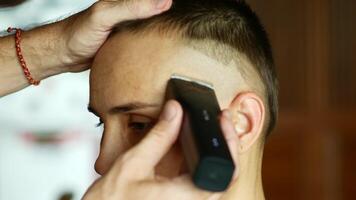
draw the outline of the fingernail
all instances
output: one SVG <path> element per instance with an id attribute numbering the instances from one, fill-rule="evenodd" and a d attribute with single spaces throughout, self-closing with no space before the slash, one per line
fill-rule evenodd
<path id="1" fill-rule="evenodd" d="M 156 8 L 159 9 L 160 9 L 164 8 L 167 3 L 168 0 L 154 0 L 155 4 L 156 4 Z"/>
<path id="2" fill-rule="evenodd" d="M 175 107 L 172 105 L 169 104 L 171 103 L 166 103 L 165 107 L 164 108 L 163 113 L 161 115 L 161 119 L 168 121 L 172 121 L 176 115 L 177 112 Z"/>

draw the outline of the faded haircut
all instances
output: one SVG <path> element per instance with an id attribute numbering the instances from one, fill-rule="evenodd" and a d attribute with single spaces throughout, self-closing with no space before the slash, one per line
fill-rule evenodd
<path id="1" fill-rule="evenodd" d="M 144 34 L 155 30 L 166 36 L 172 36 L 177 38 L 189 45 L 202 50 L 221 61 L 226 63 L 232 60 L 239 60 L 242 55 L 252 66 L 255 73 L 258 77 L 259 82 L 261 83 L 266 106 L 267 116 L 264 126 L 264 130 L 268 136 L 275 126 L 278 115 L 278 82 L 271 48 L 267 34 L 257 16 L 245 2 L 240 0 L 173 0 L 173 4 L 170 10 L 159 15 L 146 19 L 141 19 L 118 24 L 112 34 L 123 31 L 127 31 L 133 34 Z M 247 75 L 243 79 L 250 79 Z"/>

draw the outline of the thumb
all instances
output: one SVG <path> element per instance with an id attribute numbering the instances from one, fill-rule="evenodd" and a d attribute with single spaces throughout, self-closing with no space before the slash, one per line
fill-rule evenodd
<path id="1" fill-rule="evenodd" d="M 99 24 L 103 25 L 106 29 L 110 29 L 117 24 L 123 21 L 138 19 L 147 18 L 161 13 L 169 9 L 172 4 L 172 0 L 101 0 L 97 2 L 92 6 L 92 11 L 94 19 L 98 21 Z"/>
<path id="2" fill-rule="evenodd" d="M 150 131 L 144 139 L 142 139 L 140 143 L 129 151 L 133 151 L 129 154 L 136 158 L 135 161 L 140 163 L 131 163 L 136 166 L 141 166 L 142 168 L 147 170 L 147 174 L 151 174 L 152 170 L 158 163 L 162 158 L 170 149 L 175 142 L 178 136 L 182 119 L 183 112 L 181 107 L 178 102 L 173 100 L 169 100 L 166 104 L 162 112 L 158 122 Z"/>

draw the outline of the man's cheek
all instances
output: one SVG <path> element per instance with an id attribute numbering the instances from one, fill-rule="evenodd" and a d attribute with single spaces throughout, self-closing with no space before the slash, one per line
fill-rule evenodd
<path id="1" fill-rule="evenodd" d="M 182 170 L 182 166 L 184 169 L 184 160 L 183 156 L 179 143 L 175 143 L 171 150 L 165 155 L 156 167 L 155 170 L 155 174 L 166 177 L 171 178 L 178 176 Z"/>

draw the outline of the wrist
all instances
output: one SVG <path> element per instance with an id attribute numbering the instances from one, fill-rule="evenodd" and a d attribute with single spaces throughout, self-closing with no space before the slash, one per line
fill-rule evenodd
<path id="1" fill-rule="evenodd" d="M 68 34 L 66 31 L 67 24 L 71 22 L 68 20 L 64 20 L 55 23 L 46 25 L 32 30 L 23 32 L 22 40 L 21 45 L 23 49 L 24 57 L 29 66 L 30 70 L 34 77 L 40 80 L 44 79 L 50 76 L 68 72 L 74 72 L 83 71 L 88 64 L 85 62 L 75 58 L 70 50 L 68 46 Z"/>
<path id="2" fill-rule="evenodd" d="M 41 80 L 46 78 L 50 76 L 66 72 L 70 69 L 62 62 L 61 58 L 63 54 L 63 45 L 59 36 L 58 31 L 58 26 L 53 24 L 49 24 L 29 31 L 24 31 L 22 35 L 21 43 L 20 44 L 24 58 L 27 63 L 29 68 L 35 79 Z"/>

